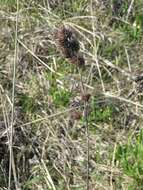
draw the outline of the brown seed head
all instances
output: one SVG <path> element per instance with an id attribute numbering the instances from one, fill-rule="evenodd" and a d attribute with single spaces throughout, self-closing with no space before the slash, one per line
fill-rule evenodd
<path id="1" fill-rule="evenodd" d="M 83 94 L 82 93 L 81 100 L 88 102 L 91 96 L 91 94 L 87 93 Z"/>
<path id="2" fill-rule="evenodd" d="M 70 114 L 72 120 L 80 120 L 82 117 L 82 112 L 75 110 L 71 112 L 71 116 Z"/>
<path id="3" fill-rule="evenodd" d="M 79 66 L 80 67 L 81 67 L 85 66 L 85 62 L 84 58 L 82 54 L 78 54 L 69 59 L 71 63 Z"/>
<path id="4" fill-rule="evenodd" d="M 58 48 L 60 48 L 60 50 L 62 53 L 66 58 L 70 58 L 75 55 L 76 55 L 80 48 L 79 43 L 77 39 L 74 30 L 67 26 L 64 26 L 60 27 L 56 32 L 55 30 L 54 36 L 56 40 Z"/>

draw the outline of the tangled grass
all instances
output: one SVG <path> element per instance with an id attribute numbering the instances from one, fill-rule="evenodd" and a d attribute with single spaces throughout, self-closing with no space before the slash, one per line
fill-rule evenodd
<path id="1" fill-rule="evenodd" d="M 0 189 L 5 190 L 34 190 L 64 190 L 86 190 L 107 189 L 142 190 L 143 182 L 143 141 L 142 120 L 143 108 L 142 101 L 143 79 L 142 71 L 143 29 L 143 0 L 99 0 L 95 1 L 91 0 L 53 0 L 49 1 L 41 0 L 22 1 L 14 0 L 0 0 L 0 7 L 0 89 Z M 74 33 L 71 42 L 75 45 L 69 46 L 69 38 L 64 47 L 72 48 L 72 54 L 63 49 L 63 37 L 58 45 L 53 33 L 61 26 L 65 26 Z M 76 65 L 84 62 L 84 70 Z"/>

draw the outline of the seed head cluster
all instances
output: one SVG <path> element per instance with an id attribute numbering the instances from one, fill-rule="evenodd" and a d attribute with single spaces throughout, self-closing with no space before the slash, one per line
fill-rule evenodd
<path id="1" fill-rule="evenodd" d="M 64 56 L 66 58 L 70 61 L 70 63 L 74 64 L 78 66 L 83 66 L 85 65 L 85 61 L 83 56 L 80 52 L 79 54 L 80 46 L 80 45 L 76 35 L 73 29 L 68 26 L 61 26 L 60 28 L 55 31 L 54 36 L 56 41 L 57 47 L 61 52 Z"/>

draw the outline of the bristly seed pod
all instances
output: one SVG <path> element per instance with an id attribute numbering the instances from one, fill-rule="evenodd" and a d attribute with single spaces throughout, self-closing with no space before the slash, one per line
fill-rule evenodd
<path id="1" fill-rule="evenodd" d="M 75 110 L 71 112 L 71 116 L 70 114 L 72 120 L 80 120 L 82 117 L 82 112 Z"/>
<path id="2" fill-rule="evenodd" d="M 80 66 L 78 67 L 82 67 L 85 66 L 85 62 L 84 58 L 82 54 L 78 54 L 76 55 L 71 58 L 70 57 L 70 62 L 74 64 Z"/>
<path id="3" fill-rule="evenodd" d="M 74 32 L 70 27 L 66 26 L 63 26 L 59 28 L 55 33 L 55 35 L 54 35 L 57 42 L 57 45 L 60 49 L 63 54 L 66 58 L 70 58 L 75 55 L 76 55 L 80 48 L 79 43 Z"/>
<path id="4" fill-rule="evenodd" d="M 77 39 L 76 35 L 73 29 L 68 26 L 61 26 L 60 28 L 55 31 L 54 35 L 55 41 L 56 39 L 57 46 L 61 52 L 65 57 L 65 58 L 69 59 L 69 61 L 73 64 L 77 65 L 78 66 L 83 66 L 85 65 L 85 61 L 83 55 L 80 53 L 79 52 L 80 47 L 79 42 Z"/>
<path id="5" fill-rule="evenodd" d="M 91 94 L 87 93 L 83 94 L 82 93 L 81 100 L 88 102 L 91 96 Z"/>

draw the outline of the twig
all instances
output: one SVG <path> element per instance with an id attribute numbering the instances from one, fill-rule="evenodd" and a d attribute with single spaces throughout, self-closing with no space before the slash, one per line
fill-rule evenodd
<path id="1" fill-rule="evenodd" d="M 131 105 L 137 106 L 142 109 L 143 109 L 143 105 L 136 102 L 134 102 L 130 100 L 123 97 L 112 94 L 112 93 L 107 92 L 102 94 L 104 95 L 104 96 L 109 98 L 113 98 L 119 100 L 119 101 L 127 103 Z"/>
<path id="2" fill-rule="evenodd" d="M 14 118 L 14 114 L 15 98 L 15 88 L 16 72 L 16 66 L 18 58 L 18 45 L 17 41 L 18 35 L 18 18 L 19 4 L 19 0 L 17 0 L 17 12 L 16 17 L 15 34 L 15 51 L 14 56 L 13 73 L 13 79 L 12 84 L 13 82 L 12 89 L 12 103 L 11 120 L 10 130 L 9 139 L 9 177 L 8 186 L 8 190 L 11 190 L 11 181 L 12 171 L 13 169 L 13 173 L 15 184 L 15 186 L 17 190 L 19 189 L 18 186 L 17 178 L 16 175 L 16 171 L 14 162 L 13 149 L 13 134 Z"/>
<path id="3" fill-rule="evenodd" d="M 134 3 L 134 0 L 132 0 L 128 9 L 126 17 L 126 22 L 128 20 L 130 13 Z"/>
<path id="4" fill-rule="evenodd" d="M 125 48 L 125 52 L 127 60 L 129 70 L 130 74 L 132 71 L 130 61 L 127 49 L 128 48 L 124 47 Z"/>
<path id="5" fill-rule="evenodd" d="M 117 143 L 115 143 L 114 148 L 112 159 L 111 171 L 110 180 L 110 190 L 113 190 L 113 175 L 114 167 L 115 157 L 117 145 Z"/>
<path id="6" fill-rule="evenodd" d="M 88 104 L 86 100 L 84 100 L 84 108 L 83 115 L 84 121 L 84 125 L 86 129 L 86 142 L 87 148 L 86 152 L 87 156 L 86 161 L 87 159 L 87 167 L 86 165 L 87 169 L 87 173 L 86 186 L 87 190 L 89 190 L 89 163 L 90 159 L 89 152 L 89 148 L 90 144 L 89 139 L 89 133 L 88 118 Z M 84 96 L 86 94 L 86 90 L 82 79 L 82 71 L 81 73 L 79 69 L 79 73 L 81 78 L 80 81 L 81 79 L 81 92 Z"/>
<path id="7" fill-rule="evenodd" d="M 22 41 L 18 39 L 17 42 L 18 40 L 19 44 L 21 44 L 31 55 L 43 65 L 53 73 L 55 73 L 60 76 L 61 76 L 63 75 L 59 73 L 54 70 L 43 61 L 38 57 L 33 53 L 35 52 L 31 52 L 33 51 L 29 49 Z"/>
<path id="8" fill-rule="evenodd" d="M 87 145 L 87 190 L 89 190 L 89 163 L 90 159 L 89 152 L 89 144 L 90 146 L 89 139 L 89 132 L 88 119 L 88 115 L 87 110 L 88 106 L 86 101 L 84 101 L 84 119 L 86 130 L 86 137 L 87 143 L 86 141 Z"/>
<path id="9" fill-rule="evenodd" d="M 40 122 L 51 119 L 55 117 L 57 117 L 64 114 L 68 113 L 74 110 L 80 106 L 76 106 L 76 107 L 68 109 L 65 110 L 51 115 L 41 118 L 35 120 L 30 122 L 25 123 L 19 126 L 19 127 L 23 127 L 29 125 L 39 122 Z"/>

